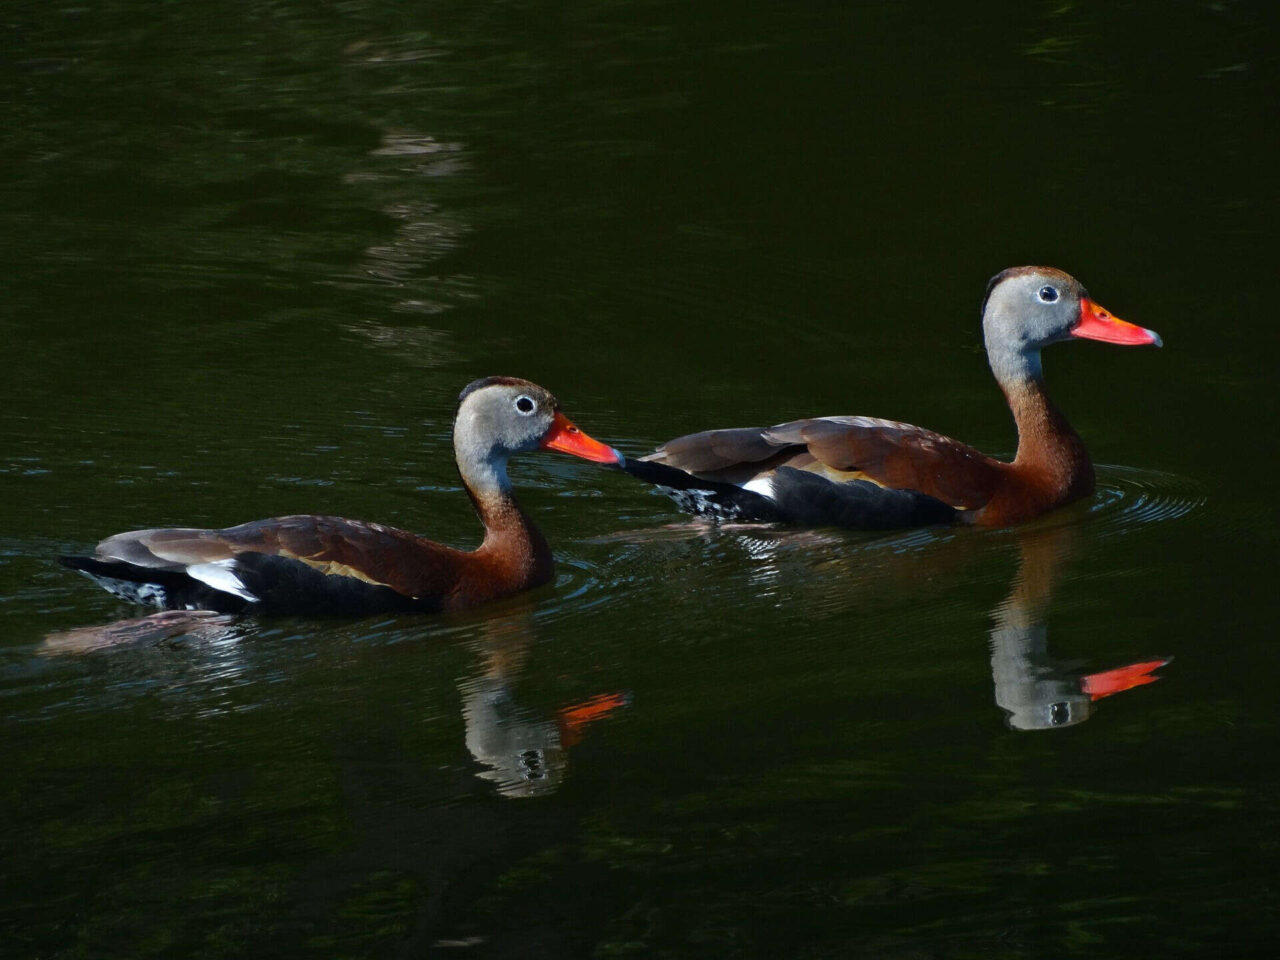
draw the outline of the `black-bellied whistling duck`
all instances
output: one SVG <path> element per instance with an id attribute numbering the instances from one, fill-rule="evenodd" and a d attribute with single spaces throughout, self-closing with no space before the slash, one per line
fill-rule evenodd
<path id="1" fill-rule="evenodd" d="M 1090 299 L 1082 285 L 1064 272 L 1048 267 L 1025 266 L 1007 269 L 990 280 L 981 312 L 989 363 L 1013 413 L 1020 441 L 1013 462 L 1001 462 L 951 438 L 908 424 L 860 416 L 841 416 L 798 420 L 771 427 L 712 430 L 670 440 L 648 456 L 622 464 L 627 472 L 659 486 L 686 511 L 728 520 L 883 529 L 963 521 L 985 526 L 1015 525 L 1092 493 L 1095 473 L 1083 442 L 1048 398 L 1043 382 L 1040 353 L 1044 346 L 1076 337 L 1130 345 L 1162 343 L 1157 333 L 1116 318 Z"/>
<path id="2" fill-rule="evenodd" d="M 234 613 L 345 614 L 458 610 L 547 583 L 553 574 L 553 558 L 543 535 L 514 499 L 506 467 L 510 455 L 539 448 L 560 451 L 599 463 L 618 463 L 619 453 L 581 432 L 560 411 L 555 397 L 540 386 L 517 378 L 491 377 L 473 382 L 461 392 L 453 430 L 455 457 L 462 480 L 486 532 L 482 544 L 472 552 L 456 550 L 399 529 L 333 517 L 304 515 L 265 519 L 219 530 L 151 529 L 118 534 L 100 542 L 93 556 L 60 557 L 63 565 L 82 571 L 112 593 L 130 601 L 172 609 L 208 609 Z"/>

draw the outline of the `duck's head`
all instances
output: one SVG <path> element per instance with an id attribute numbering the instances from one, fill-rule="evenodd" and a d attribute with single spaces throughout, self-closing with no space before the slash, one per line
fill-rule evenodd
<path id="1" fill-rule="evenodd" d="M 465 477 L 482 465 L 490 465 L 505 480 L 503 465 L 512 454 L 541 448 L 568 453 L 595 462 L 616 464 L 622 459 L 618 451 L 586 435 L 560 411 L 556 398 L 544 388 L 527 380 L 508 377 L 487 377 L 470 383 L 461 393 L 454 428 L 455 454 Z"/>
<path id="2" fill-rule="evenodd" d="M 1119 319 L 1091 299 L 1082 284 L 1066 273 L 1051 267 L 1024 266 L 1006 269 L 992 278 L 988 286 L 982 309 L 984 335 L 989 359 L 998 380 L 1040 377 L 1039 351 L 1046 345 L 1071 339 L 1090 339 L 1125 345 L 1162 345 L 1161 337 L 1153 331 Z"/>

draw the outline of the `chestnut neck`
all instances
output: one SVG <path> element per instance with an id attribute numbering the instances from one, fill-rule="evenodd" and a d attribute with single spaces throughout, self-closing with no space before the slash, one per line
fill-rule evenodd
<path id="1" fill-rule="evenodd" d="M 1094 489 L 1093 466 L 1083 441 L 1048 397 L 1041 376 L 1030 376 L 1013 380 L 1001 380 L 1000 384 L 1014 418 L 1019 438 L 1017 452 L 1010 468 L 1015 474 L 1037 488 L 1049 501 L 1046 506 L 1062 504 L 1086 495 Z"/>
<path id="2" fill-rule="evenodd" d="M 515 499 L 507 474 L 505 457 L 492 455 L 481 459 L 458 458 L 458 468 L 468 494 L 485 531 L 482 543 L 472 554 L 505 589 L 522 589 L 547 582 L 551 577 L 554 567 L 551 550 L 540 530 Z"/>

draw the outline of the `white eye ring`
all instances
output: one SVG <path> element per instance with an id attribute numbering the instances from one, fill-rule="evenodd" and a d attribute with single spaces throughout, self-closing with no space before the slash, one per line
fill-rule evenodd
<path id="1" fill-rule="evenodd" d="M 522 415 L 527 416 L 533 414 L 537 408 L 537 404 L 533 399 L 526 395 L 520 395 L 513 400 L 513 405 L 516 411 Z"/>
<path id="2" fill-rule="evenodd" d="M 1041 302 L 1050 303 L 1055 302 L 1059 297 L 1059 292 L 1055 286 L 1045 285 L 1037 293 L 1037 297 Z"/>

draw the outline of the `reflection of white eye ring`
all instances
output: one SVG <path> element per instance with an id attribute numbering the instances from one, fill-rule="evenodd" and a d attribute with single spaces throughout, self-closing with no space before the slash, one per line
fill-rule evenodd
<path id="1" fill-rule="evenodd" d="M 517 412 L 526 416 L 532 414 L 537 409 L 537 405 L 535 401 L 527 395 L 520 395 L 514 400 L 513 404 Z"/>
<path id="2" fill-rule="evenodd" d="M 1037 296 L 1042 302 L 1049 303 L 1055 302 L 1059 297 L 1059 292 L 1054 286 L 1046 285 L 1038 291 Z"/>

